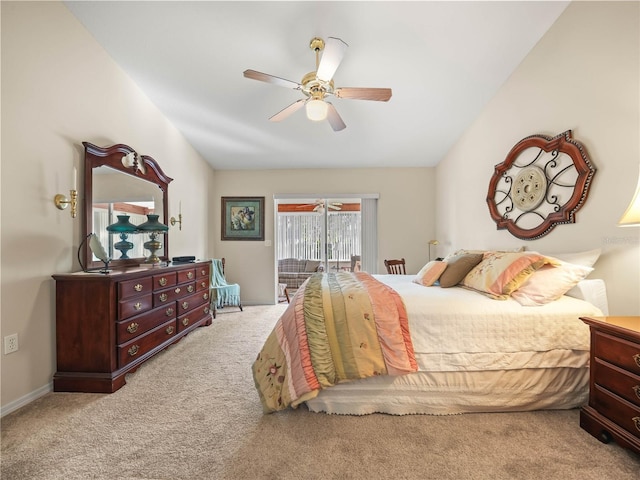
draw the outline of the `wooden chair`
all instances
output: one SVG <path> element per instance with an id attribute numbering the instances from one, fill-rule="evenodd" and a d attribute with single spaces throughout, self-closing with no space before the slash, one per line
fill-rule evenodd
<path id="1" fill-rule="evenodd" d="M 359 255 L 351 255 L 351 272 L 361 271 L 361 256 Z"/>
<path id="2" fill-rule="evenodd" d="M 406 275 L 405 264 L 405 259 L 403 258 L 399 260 L 395 259 L 388 260 L 384 260 L 384 264 L 387 270 L 387 274 L 395 274 Z"/>

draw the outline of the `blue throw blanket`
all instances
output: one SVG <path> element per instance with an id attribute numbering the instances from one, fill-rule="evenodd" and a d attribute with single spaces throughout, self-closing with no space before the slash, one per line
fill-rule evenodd
<path id="1" fill-rule="evenodd" d="M 237 284 L 229 284 L 225 278 L 222 265 L 222 261 L 219 259 L 212 259 L 211 277 L 212 301 L 216 308 L 221 308 L 226 305 L 231 306 L 240 306 L 240 286 Z"/>

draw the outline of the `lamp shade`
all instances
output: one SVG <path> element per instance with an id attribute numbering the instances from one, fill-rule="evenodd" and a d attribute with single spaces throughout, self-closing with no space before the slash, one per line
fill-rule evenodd
<path id="1" fill-rule="evenodd" d="M 328 107 L 327 103 L 321 100 L 314 99 L 307 102 L 306 105 L 306 114 L 308 118 L 313 121 L 321 121 L 327 119 Z"/>
<path id="2" fill-rule="evenodd" d="M 145 233 L 149 233 L 153 232 L 158 233 L 163 233 L 168 231 L 168 226 L 163 224 L 158 221 L 159 215 L 155 214 L 147 214 L 148 221 L 137 226 L 137 231 Z"/>
<path id="3" fill-rule="evenodd" d="M 129 222 L 129 215 L 117 215 L 118 221 L 106 227 L 107 231 L 114 234 L 123 233 L 135 233 L 139 227 Z"/>
<path id="4" fill-rule="evenodd" d="M 620 220 L 617 225 L 626 227 L 631 226 L 640 226 L 640 174 L 639 176 L 638 183 L 633 197 L 630 204 Z"/>

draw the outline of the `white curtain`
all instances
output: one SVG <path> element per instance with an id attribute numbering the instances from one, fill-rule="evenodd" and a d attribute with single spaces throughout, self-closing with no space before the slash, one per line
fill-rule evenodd
<path id="1" fill-rule="evenodd" d="M 362 245 L 361 266 L 362 270 L 371 274 L 377 274 L 378 257 L 377 222 L 377 205 L 378 199 L 377 196 L 374 198 L 362 198 L 361 203 Z"/>

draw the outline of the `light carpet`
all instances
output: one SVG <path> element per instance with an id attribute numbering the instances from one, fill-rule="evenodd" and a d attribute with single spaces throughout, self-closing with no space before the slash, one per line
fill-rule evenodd
<path id="1" fill-rule="evenodd" d="M 309 412 L 305 407 L 264 416 L 251 378 L 251 364 L 285 305 L 269 306 L 246 306 L 243 313 L 234 308 L 221 310 L 213 325 L 195 331 L 142 366 L 136 373 L 127 376 L 127 384 L 115 394 L 50 393 L 2 419 L 1 479 L 147 479 L 168 480 L 191 479 L 418 479 L 636 479 L 640 477 L 640 457 L 614 444 L 603 445 L 579 427 L 579 410 L 445 416 L 336 416 Z"/>

